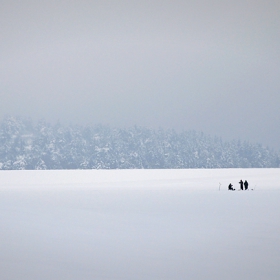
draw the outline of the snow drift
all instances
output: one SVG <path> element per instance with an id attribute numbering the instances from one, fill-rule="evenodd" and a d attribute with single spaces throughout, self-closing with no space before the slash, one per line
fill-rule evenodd
<path id="1" fill-rule="evenodd" d="M 1 171 L 0 196 L 1 239 L 0 244 L 0 279 L 40 279 L 44 280 L 55 279 L 177 279 L 279 279 L 280 275 L 280 218 L 280 186 L 280 169 L 195 169 L 193 170 L 107 170 L 43 171 Z M 237 190 L 239 179 L 248 179 L 250 191 L 227 191 L 227 184 L 232 183 Z"/>

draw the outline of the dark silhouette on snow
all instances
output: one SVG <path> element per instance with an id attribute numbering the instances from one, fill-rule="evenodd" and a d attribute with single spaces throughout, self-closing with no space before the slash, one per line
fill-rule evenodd
<path id="1" fill-rule="evenodd" d="M 244 183 L 245 190 L 249 189 L 248 188 L 248 184 L 249 185 L 246 179 Z"/>
<path id="2" fill-rule="evenodd" d="M 240 187 L 240 189 L 243 190 L 243 181 L 241 180 L 239 181 Z"/>
<path id="3" fill-rule="evenodd" d="M 230 183 L 228 187 L 228 190 L 236 190 L 232 187 L 234 186 Z"/>

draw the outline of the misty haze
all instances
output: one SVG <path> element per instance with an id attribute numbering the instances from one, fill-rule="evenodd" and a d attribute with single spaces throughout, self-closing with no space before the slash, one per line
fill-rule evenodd
<path id="1" fill-rule="evenodd" d="M 272 0 L 249 1 L 199 0 L 139 0 L 89 0 L 69 1 L 65 0 L 15 1 L 1 0 L 0 6 L 0 279 L 7 280 L 114 280 L 180 280 L 185 279 L 206 280 L 280 280 L 280 185 L 280 109 L 280 1 Z M 247 190 L 241 190 L 240 180 L 250 182 Z"/>
<path id="2" fill-rule="evenodd" d="M 35 122 L 42 118 L 53 123 L 87 125 L 98 124 L 122 127 L 141 126 L 157 129 L 194 130 L 221 137 L 226 140 L 239 139 L 268 146 L 280 150 L 279 138 L 280 68 L 280 2 L 272 0 L 250 1 L 195 1 L 191 0 L 159 1 L 113 1 L 109 0 L 53 1 L 5 1 L 0 2 L 0 59 L 0 119 L 7 115 L 30 116 Z"/>

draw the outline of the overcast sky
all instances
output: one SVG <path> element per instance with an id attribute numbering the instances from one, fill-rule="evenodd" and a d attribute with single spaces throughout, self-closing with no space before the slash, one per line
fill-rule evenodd
<path id="1" fill-rule="evenodd" d="M 28 116 L 35 120 L 43 118 L 51 122 L 59 121 L 64 124 L 109 124 L 115 126 L 125 126 L 138 125 L 158 128 L 193 129 L 220 136 L 226 139 L 238 138 L 261 143 L 280 149 L 280 10 L 280 1 L 274 0 L 213 0 L 132 1 L 80 0 L 14 1 L 2 0 L 0 4 L 0 114 L 1 120 L 6 114 Z"/>

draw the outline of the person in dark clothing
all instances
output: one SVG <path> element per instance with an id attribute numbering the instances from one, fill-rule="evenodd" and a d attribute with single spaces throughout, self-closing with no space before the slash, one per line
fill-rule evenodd
<path id="1" fill-rule="evenodd" d="M 246 179 L 244 183 L 245 190 L 249 189 L 248 188 L 248 184 L 249 185 Z"/>
<path id="2" fill-rule="evenodd" d="M 228 190 L 234 190 L 236 189 L 233 189 L 233 185 L 230 183 L 228 187 Z"/>
<path id="3" fill-rule="evenodd" d="M 239 183 L 240 185 L 240 189 L 243 190 L 243 181 L 241 179 Z"/>

